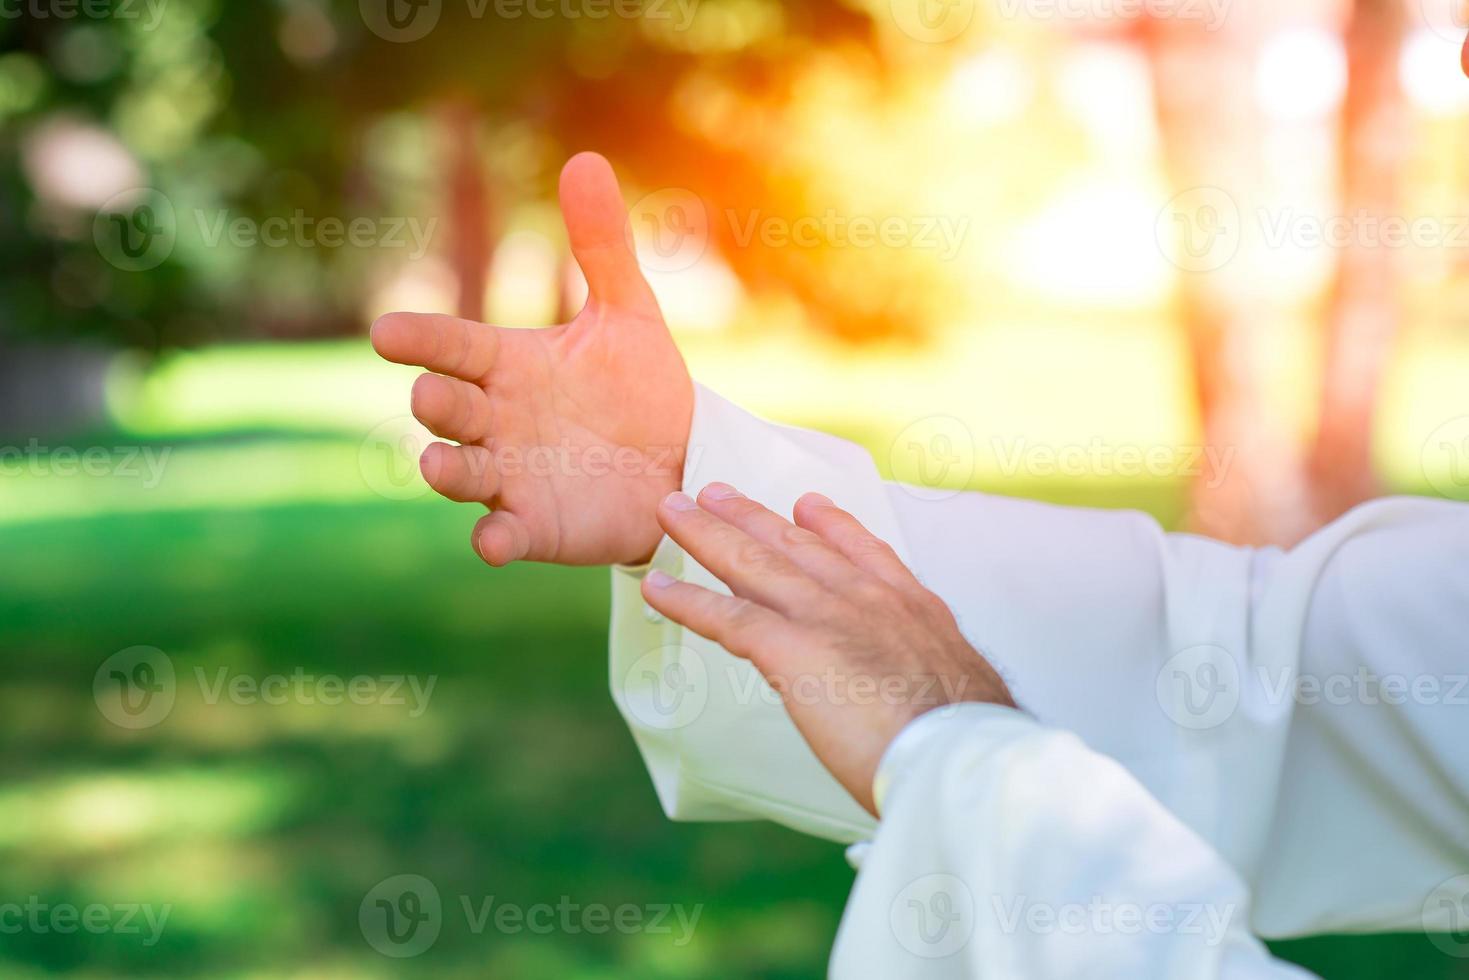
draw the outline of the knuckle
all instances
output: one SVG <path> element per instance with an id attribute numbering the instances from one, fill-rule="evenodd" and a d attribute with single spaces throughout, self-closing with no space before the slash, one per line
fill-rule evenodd
<path id="1" fill-rule="evenodd" d="M 925 589 L 920 589 L 915 592 L 910 600 L 915 608 L 925 615 L 939 621 L 947 621 L 952 620 L 952 613 L 948 605 L 936 594 Z"/>
<path id="2" fill-rule="evenodd" d="M 785 563 L 779 554 L 755 541 L 745 541 L 738 546 L 735 556 L 737 562 L 743 569 L 758 573 L 767 573 L 783 570 Z"/>
<path id="3" fill-rule="evenodd" d="M 759 608 L 749 600 L 737 597 L 732 599 L 726 614 L 726 620 L 731 629 L 737 632 L 748 632 L 755 624 L 759 617 Z"/>
<path id="4" fill-rule="evenodd" d="M 870 608 L 884 605 L 892 600 L 892 590 L 883 582 L 875 578 L 865 577 L 858 580 L 853 586 L 850 598 L 859 608 Z"/>
<path id="5" fill-rule="evenodd" d="M 466 431 L 473 425 L 475 410 L 475 405 L 470 393 L 465 386 L 455 385 L 452 390 L 453 409 L 452 410 L 454 426 L 459 431 Z"/>
<path id="6" fill-rule="evenodd" d="M 724 612 L 720 641 L 729 651 L 742 655 L 749 655 L 753 650 L 763 618 L 763 612 L 755 603 L 736 597 Z"/>
<path id="7" fill-rule="evenodd" d="M 877 558 L 896 558 L 896 552 L 888 543 L 864 531 L 853 535 L 849 540 L 849 546 L 854 553 L 862 557 Z"/>
<path id="8" fill-rule="evenodd" d="M 777 542 L 780 547 L 792 550 L 802 550 L 814 547 L 820 544 L 819 536 L 808 530 L 791 525 L 787 525 L 781 528 L 777 536 Z"/>

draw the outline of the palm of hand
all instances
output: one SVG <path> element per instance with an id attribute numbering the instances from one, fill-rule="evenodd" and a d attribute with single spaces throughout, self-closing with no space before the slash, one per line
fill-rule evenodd
<path id="1" fill-rule="evenodd" d="M 569 324 L 538 330 L 504 329 L 443 316 L 391 314 L 373 326 L 373 344 L 384 358 L 430 369 L 414 386 L 413 412 L 434 433 L 461 445 L 433 444 L 424 452 L 421 465 L 429 485 L 449 499 L 483 504 L 493 510 L 476 525 L 473 539 L 477 552 L 493 566 L 523 559 L 582 565 L 646 560 L 661 536 L 655 517 L 656 503 L 680 485 L 693 401 L 691 380 L 641 272 L 627 236 L 625 212 L 610 168 L 602 158 L 583 153 L 568 164 L 562 178 L 562 201 L 574 253 L 586 276 L 591 294 L 587 307 Z"/>

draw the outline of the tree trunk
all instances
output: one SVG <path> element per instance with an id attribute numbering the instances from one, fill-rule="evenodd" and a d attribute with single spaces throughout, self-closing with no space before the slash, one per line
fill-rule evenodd
<path id="1" fill-rule="evenodd" d="M 492 225 L 496 219 L 490 190 L 478 146 L 476 113 L 468 101 L 452 101 L 444 105 L 439 114 L 444 143 L 448 244 L 448 258 L 458 285 L 456 312 L 459 317 L 476 321 L 484 321 L 484 306 L 494 243 Z"/>
<path id="2" fill-rule="evenodd" d="M 1399 255 L 1380 241 L 1353 240 L 1341 253 L 1326 328 L 1326 354 L 1319 426 L 1309 465 L 1310 495 L 1317 519 L 1324 524 L 1380 492 L 1372 461 L 1373 423 L 1383 370 L 1399 325 Z M 1342 214 L 1353 222 L 1359 218 L 1377 221 L 1400 213 L 1400 183 L 1409 121 L 1398 75 L 1398 63 L 1405 30 L 1406 12 L 1402 0 L 1356 0 L 1346 41 L 1349 75 L 1341 138 Z"/>
<path id="3" fill-rule="evenodd" d="M 1254 67 L 1272 18 L 1267 3 L 1235 5 L 1223 26 L 1212 33 L 1200 22 L 1183 18 L 1156 19 L 1146 29 L 1164 152 L 1177 197 L 1175 214 L 1189 243 L 1201 235 L 1226 251 L 1183 271 L 1177 304 L 1188 334 L 1204 438 L 1213 459 L 1228 460 L 1222 471 L 1206 472 L 1195 481 L 1190 508 L 1189 528 L 1219 539 L 1242 544 L 1291 543 L 1302 535 L 1307 521 L 1299 447 L 1266 401 L 1262 383 L 1269 345 L 1289 321 L 1280 299 L 1260 287 L 1272 258 L 1256 216 L 1269 201 L 1263 149 L 1267 123 L 1255 97 Z"/>

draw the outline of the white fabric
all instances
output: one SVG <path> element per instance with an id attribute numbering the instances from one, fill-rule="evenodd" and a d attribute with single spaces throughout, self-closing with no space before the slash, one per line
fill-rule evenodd
<path id="1" fill-rule="evenodd" d="M 1392 499 L 1361 508 L 1290 552 L 1240 549 L 1162 530 L 1146 515 L 1062 508 L 980 494 L 934 495 L 882 482 L 865 451 L 829 436 L 771 425 L 700 388 L 684 482 L 691 492 L 722 479 L 783 513 L 807 491 L 823 491 L 885 538 L 957 615 L 968 639 L 996 665 L 1033 719 L 976 706 L 919 720 L 896 744 L 883 766 L 884 820 L 864 860 L 832 962 L 835 976 L 1284 976 L 1250 934 L 1281 937 L 1328 931 L 1448 929 L 1469 865 L 1469 507 L 1441 501 Z M 612 690 L 648 764 L 665 810 L 674 819 L 769 819 L 847 844 L 874 836 L 874 821 L 825 773 L 754 669 L 678 626 L 645 618 L 635 570 L 613 572 Z M 1226 929 L 1215 934 L 1110 931 L 1003 927 L 1015 896 L 1068 913 L 1095 892 L 1104 908 L 1235 907 Z M 927 867 L 957 876 L 978 902 L 974 934 L 961 951 L 933 959 L 905 947 L 892 903 Z M 719 583 L 665 540 L 653 565 L 712 588 Z"/>

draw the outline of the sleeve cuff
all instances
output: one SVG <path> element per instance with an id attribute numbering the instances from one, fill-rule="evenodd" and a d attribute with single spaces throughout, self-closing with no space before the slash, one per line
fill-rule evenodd
<path id="1" fill-rule="evenodd" d="M 932 710 L 911 721 L 885 750 L 874 778 L 873 796 L 878 815 L 882 814 L 886 802 L 899 792 L 907 774 L 915 769 L 921 758 L 961 739 L 973 744 L 978 739 L 982 744 L 982 752 L 996 751 L 1005 745 L 1035 732 L 1041 727 L 1032 717 L 1017 709 L 995 704 L 968 702 Z"/>

